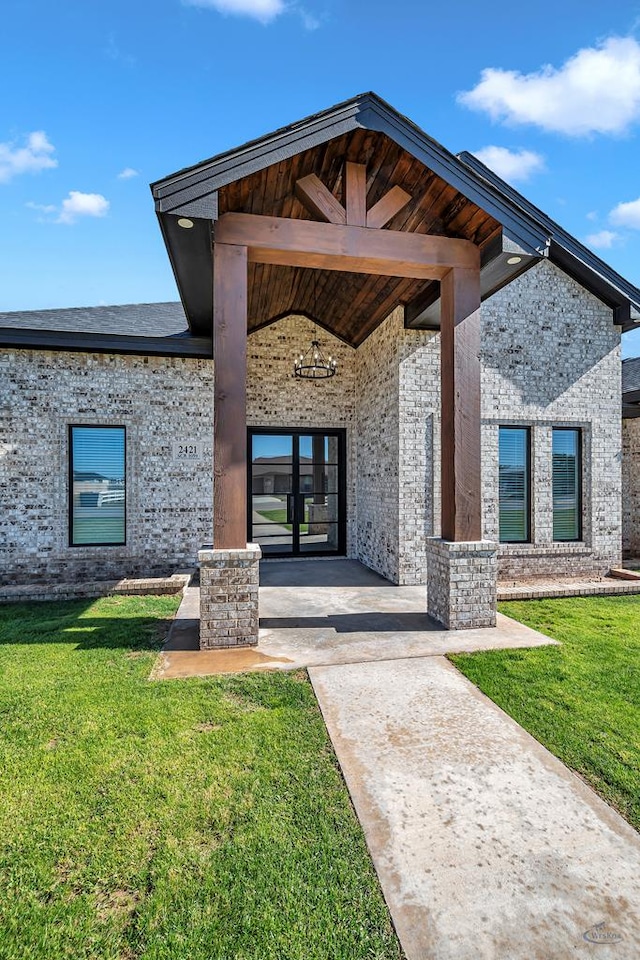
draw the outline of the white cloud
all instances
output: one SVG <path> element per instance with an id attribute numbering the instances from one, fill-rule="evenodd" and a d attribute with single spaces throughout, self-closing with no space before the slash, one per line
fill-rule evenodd
<path id="1" fill-rule="evenodd" d="M 493 120 L 502 120 L 512 124 L 533 124 L 545 130 L 575 136 L 583 136 L 595 133 L 622 134 L 640 117 L 640 44 L 632 37 L 611 37 L 594 47 L 582 49 L 558 68 L 548 65 L 533 73 L 525 74 L 512 70 L 489 68 L 482 71 L 481 80 L 472 90 L 460 93 L 457 98 L 458 102 L 470 108 L 488 113 Z"/>
<path id="2" fill-rule="evenodd" d="M 56 223 L 74 224 L 78 218 L 87 216 L 92 217 L 105 217 L 110 207 L 109 201 L 102 194 L 85 193 L 78 191 L 70 191 L 68 197 L 63 200 Z"/>
<path id="3" fill-rule="evenodd" d="M 118 179 L 129 179 L 137 177 L 140 173 L 136 169 L 129 167 L 125 167 L 118 175 Z"/>
<path id="4" fill-rule="evenodd" d="M 228 14 L 246 16 L 253 18 L 264 24 L 268 23 L 284 12 L 286 8 L 285 0 L 184 0 L 191 5 L 212 8 L 223 14 Z"/>
<path id="5" fill-rule="evenodd" d="M 588 246 L 597 249 L 610 249 L 617 238 L 617 233 L 607 230 L 601 230 L 601 231 L 588 235 L 585 241 Z"/>
<path id="6" fill-rule="evenodd" d="M 590 211 L 585 215 L 587 220 L 593 221 L 597 221 L 598 217 L 598 215 L 596 211 Z"/>
<path id="7" fill-rule="evenodd" d="M 103 195 L 94 193 L 85 193 L 78 191 L 70 191 L 68 195 L 60 205 L 50 204 L 41 204 L 30 201 L 26 203 L 26 207 L 46 215 L 58 214 L 52 220 L 51 216 L 38 218 L 40 222 L 50 222 L 68 224 L 72 224 L 82 217 L 94 217 L 101 218 L 106 216 L 110 207 L 110 203 Z"/>
<path id="8" fill-rule="evenodd" d="M 35 173 L 43 170 L 57 167 L 58 162 L 52 155 L 55 151 L 55 147 L 50 143 L 44 131 L 36 131 L 27 135 L 25 146 L 18 146 L 13 142 L 0 143 L 0 183 L 9 182 L 14 176 L 26 173 Z"/>
<path id="9" fill-rule="evenodd" d="M 621 202 L 610 212 L 609 217 L 610 222 L 615 225 L 635 229 L 640 229 L 640 197 L 637 200 L 628 202 Z"/>
<path id="10" fill-rule="evenodd" d="M 544 169 L 544 158 L 538 153 L 524 149 L 514 151 L 498 146 L 487 146 L 475 152 L 475 156 L 483 163 L 506 181 L 511 182 L 529 179 L 531 175 Z"/>

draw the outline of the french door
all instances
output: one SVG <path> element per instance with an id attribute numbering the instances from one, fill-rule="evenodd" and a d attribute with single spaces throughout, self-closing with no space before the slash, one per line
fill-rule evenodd
<path id="1" fill-rule="evenodd" d="M 345 430 L 281 430 L 269 428 L 255 428 L 248 431 L 248 541 L 260 545 L 264 556 L 287 556 L 344 555 L 346 548 L 346 511 Z"/>

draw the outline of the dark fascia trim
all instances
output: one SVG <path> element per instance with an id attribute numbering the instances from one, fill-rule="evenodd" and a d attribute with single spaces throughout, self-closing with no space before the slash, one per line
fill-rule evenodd
<path id="1" fill-rule="evenodd" d="M 33 330 L 10 328 L 0 328 L 0 347 L 8 348 L 131 355 L 176 357 L 185 358 L 212 358 L 212 339 L 204 337 L 142 337 L 57 331 Z"/>
<path id="2" fill-rule="evenodd" d="M 628 404 L 640 404 L 640 389 L 637 390 L 627 391 L 623 393 L 623 403 Z"/>
<path id="3" fill-rule="evenodd" d="M 640 418 L 640 403 L 632 404 L 623 403 L 622 411 L 622 415 L 623 419 L 633 419 Z"/>
<path id="4" fill-rule="evenodd" d="M 213 211 L 213 196 L 219 188 L 282 160 L 359 128 L 367 129 L 385 134 L 501 223 L 528 255 L 543 255 L 548 244 L 547 234 L 536 220 L 518 207 L 512 207 L 499 188 L 480 177 L 463 162 L 374 93 L 368 92 L 230 151 L 178 172 L 150 185 L 158 213 L 188 214 L 186 205 L 200 202 L 210 196 Z"/>
<path id="5" fill-rule="evenodd" d="M 621 325 L 624 332 L 635 329 L 640 316 L 640 290 L 624 278 L 589 249 L 497 175 L 470 152 L 462 152 L 458 156 L 461 162 L 502 192 L 509 203 L 536 221 L 550 236 L 549 259 L 574 278 L 614 311 L 614 322 Z"/>
<path id="6" fill-rule="evenodd" d="M 324 143 L 340 135 L 358 128 L 358 116 L 361 98 L 375 95 L 365 94 L 313 115 L 209 159 L 183 169 L 151 184 L 150 187 L 159 213 L 170 212 L 183 214 L 183 206 L 211 197 L 212 208 L 217 207 L 217 191 L 220 187 L 249 175 L 273 164 Z"/>

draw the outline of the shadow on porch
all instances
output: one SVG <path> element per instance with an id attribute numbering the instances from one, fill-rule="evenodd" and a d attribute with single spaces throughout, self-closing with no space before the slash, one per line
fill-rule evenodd
<path id="1" fill-rule="evenodd" d="M 308 560 L 303 561 L 262 561 L 260 572 L 260 643 L 268 637 L 271 642 L 304 643 L 313 636 L 314 643 L 329 644 L 333 635 L 350 634 L 410 634 L 441 630 L 426 614 L 426 588 L 422 586 L 397 586 L 355 560 Z"/>

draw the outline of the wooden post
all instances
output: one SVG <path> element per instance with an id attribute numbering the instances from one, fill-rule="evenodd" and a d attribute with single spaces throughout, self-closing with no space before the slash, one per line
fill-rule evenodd
<path id="1" fill-rule="evenodd" d="M 247 248 L 214 242 L 213 325 L 214 361 L 214 521 L 213 540 L 215 549 L 245 549 L 247 540 L 247 459 L 246 414 L 247 280 Z"/>
<path id="2" fill-rule="evenodd" d="M 480 405 L 481 396 L 480 373 L 480 284 L 479 269 L 453 268 L 441 280 L 441 399 L 442 421 L 441 431 L 442 539 L 452 541 L 478 541 L 482 539 L 480 446 L 481 438 Z"/>

